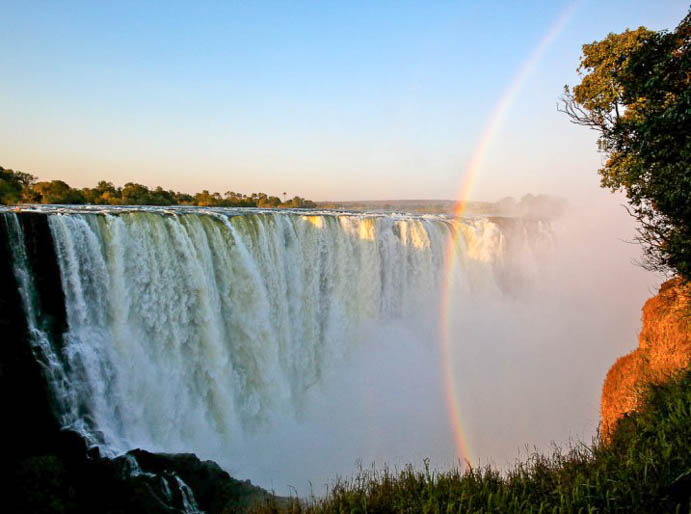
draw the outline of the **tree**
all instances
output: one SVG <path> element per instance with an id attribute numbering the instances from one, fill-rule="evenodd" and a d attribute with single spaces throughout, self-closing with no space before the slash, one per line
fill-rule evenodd
<path id="1" fill-rule="evenodd" d="M 157 205 L 166 206 L 173 205 L 176 203 L 175 196 L 175 192 L 163 189 L 160 185 L 150 194 L 150 205 Z"/>
<path id="2" fill-rule="evenodd" d="M 27 194 L 30 190 L 32 186 L 36 181 L 36 177 L 30 174 L 0 167 L 0 204 L 15 204 L 24 201 L 28 198 L 31 202 L 30 195 Z"/>
<path id="3" fill-rule="evenodd" d="M 67 184 L 60 180 L 38 182 L 33 185 L 33 191 L 37 194 L 41 204 L 83 204 L 85 201 L 81 192 L 72 188 Z"/>
<path id="4" fill-rule="evenodd" d="M 121 191 L 114 186 L 113 183 L 106 181 L 100 180 L 95 188 L 83 188 L 81 191 L 85 199 L 86 203 L 101 205 L 111 205 L 120 203 L 121 195 Z"/>
<path id="5" fill-rule="evenodd" d="M 592 128 L 599 132 L 598 147 L 608 157 L 600 171 L 602 187 L 626 192 L 629 212 L 639 223 L 637 240 L 643 245 L 646 256 L 644 266 L 649 269 L 676 272 L 687 280 L 691 279 L 691 52 L 691 12 L 673 32 L 654 32 L 641 27 L 634 31 L 628 30 L 620 34 L 609 34 L 604 40 L 583 45 L 583 53 L 578 71 L 583 80 L 571 90 L 566 85 L 560 108 L 574 123 Z"/>
<path id="6" fill-rule="evenodd" d="M 280 206 L 281 202 L 280 198 L 273 196 L 268 196 L 264 195 L 257 203 L 258 207 L 270 208 L 274 208 Z"/>
<path id="7" fill-rule="evenodd" d="M 194 197 L 194 201 L 195 205 L 202 206 L 211 206 L 215 205 L 215 195 L 219 193 L 211 193 L 207 190 L 203 190 L 201 193 L 197 193 Z"/>
<path id="8" fill-rule="evenodd" d="M 129 182 L 124 185 L 122 189 L 122 201 L 124 205 L 146 205 L 150 203 L 151 199 L 151 193 L 148 187 L 137 183 L 133 183 Z"/>

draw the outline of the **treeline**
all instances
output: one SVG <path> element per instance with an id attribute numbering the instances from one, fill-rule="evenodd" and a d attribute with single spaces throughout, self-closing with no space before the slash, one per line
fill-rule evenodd
<path id="1" fill-rule="evenodd" d="M 0 204 L 8 205 L 23 204 L 83 204 L 106 205 L 148 205 L 165 206 L 180 205 L 234 207 L 295 208 L 316 208 L 315 202 L 296 196 L 284 202 L 278 196 L 270 196 L 264 193 L 253 193 L 249 195 L 228 191 L 222 194 L 205 190 L 193 195 L 164 189 L 160 186 L 152 189 L 144 185 L 130 182 L 121 187 L 115 187 L 112 182 L 100 181 L 95 188 L 76 189 L 61 180 L 41 181 L 31 174 L 0 167 Z"/>

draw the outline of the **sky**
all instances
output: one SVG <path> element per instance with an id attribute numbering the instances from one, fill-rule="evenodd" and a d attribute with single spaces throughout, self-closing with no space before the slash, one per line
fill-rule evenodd
<path id="1" fill-rule="evenodd" d="M 207 2 L 45 2 L 0 0 L 0 166 L 31 173 L 44 180 L 61 178 L 74 187 L 94 186 L 102 178 L 120 185 L 130 181 L 187 192 L 201 191 L 286 193 L 316 200 L 415 199 L 453 199 L 489 116 L 522 67 L 571 2 L 551 1 L 249 2 L 245 1 Z M 578 1 L 564 26 L 544 52 L 506 110 L 470 190 L 469 199 L 488 200 L 539 192 L 583 199 L 597 191 L 601 156 L 596 152 L 596 133 L 573 125 L 555 108 L 564 84 L 576 85 L 581 45 L 629 28 L 673 29 L 688 11 L 688 3 L 679 0 L 625 1 Z"/>

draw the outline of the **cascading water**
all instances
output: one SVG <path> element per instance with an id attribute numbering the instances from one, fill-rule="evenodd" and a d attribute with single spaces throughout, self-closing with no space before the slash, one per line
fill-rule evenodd
<path id="1" fill-rule="evenodd" d="M 475 219 L 455 220 L 441 216 L 382 215 L 342 213 L 167 209 L 51 209 L 46 210 L 61 275 L 68 329 L 58 354 L 37 328 L 36 338 L 50 364 L 47 368 L 64 424 L 72 427 L 113 455 L 138 446 L 157 451 L 194 451 L 222 462 L 241 444 L 242 436 L 269 422 L 277 413 L 300 414 L 308 391 L 322 381 L 326 371 L 359 344 L 359 327 L 368 322 L 414 316 L 421 307 L 436 304 L 448 258 L 457 259 L 451 285 L 456 295 L 506 292 L 527 268 L 517 263 L 521 254 L 551 243 L 549 225 L 534 221 Z M 23 256 L 17 214 L 4 214 L 15 225 L 17 276 L 25 291 L 31 291 L 30 272 Z M 29 293 L 23 295 L 30 326 L 39 327 Z M 455 252 L 446 253 L 448 241 L 455 241 Z"/>
<path id="2" fill-rule="evenodd" d="M 9 240 L 9 246 L 13 262 L 13 269 L 24 311 L 33 355 L 39 363 L 46 379 L 51 387 L 51 391 L 59 419 L 62 425 L 71 427 L 83 434 L 90 443 L 94 444 L 98 442 L 84 424 L 84 420 L 76 410 L 78 399 L 73 395 L 78 392 L 67 373 L 59 351 L 44 325 L 44 315 L 41 311 L 39 304 L 28 255 L 26 251 L 24 233 L 17 214 L 4 213 L 3 218 Z"/>

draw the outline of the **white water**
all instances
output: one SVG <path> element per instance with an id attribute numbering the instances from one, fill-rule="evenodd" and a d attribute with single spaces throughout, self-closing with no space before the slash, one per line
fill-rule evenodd
<path id="1" fill-rule="evenodd" d="M 60 267 L 69 327 L 62 357 L 69 390 L 65 422 L 101 444 L 103 450 L 114 455 L 139 446 L 154 451 L 192 451 L 215 460 L 241 476 L 246 472 L 266 486 L 274 479 L 288 484 L 296 462 L 282 462 L 281 433 L 305 446 L 303 456 L 310 453 L 310 434 L 300 437 L 301 419 L 311 419 L 310 431 L 314 429 L 314 405 L 322 404 L 324 415 L 339 419 L 349 417 L 328 404 L 329 392 L 338 384 L 340 398 L 352 379 L 352 362 L 373 355 L 369 374 L 388 369 L 383 359 L 396 348 L 389 339 L 398 338 L 400 351 L 426 360 L 428 353 L 410 349 L 407 332 L 392 336 L 399 321 L 428 336 L 430 347 L 435 345 L 438 305 L 446 264 L 445 250 L 452 233 L 458 234 L 451 288 L 455 297 L 482 298 L 514 294 L 519 285 L 536 274 L 553 240 L 548 226 L 538 222 L 478 219 L 459 221 L 437 216 L 365 215 L 350 214 L 253 212 L 240 215 L 231 210 L 142 209 L 133 211 L 110 209 L 101 213 L 87 210 L 50 210 L 49 219 Z M 255 451 L 259 445 L 272 445 L 281 470 L 238 469 L 237 465 L 267 461 Z M 404 368 L 397 386 L 411 399 L 416 393 L 406 389 Z M 334 441 L 332 451 L 337 454 L 339 445 L 346 441 Z"/>

